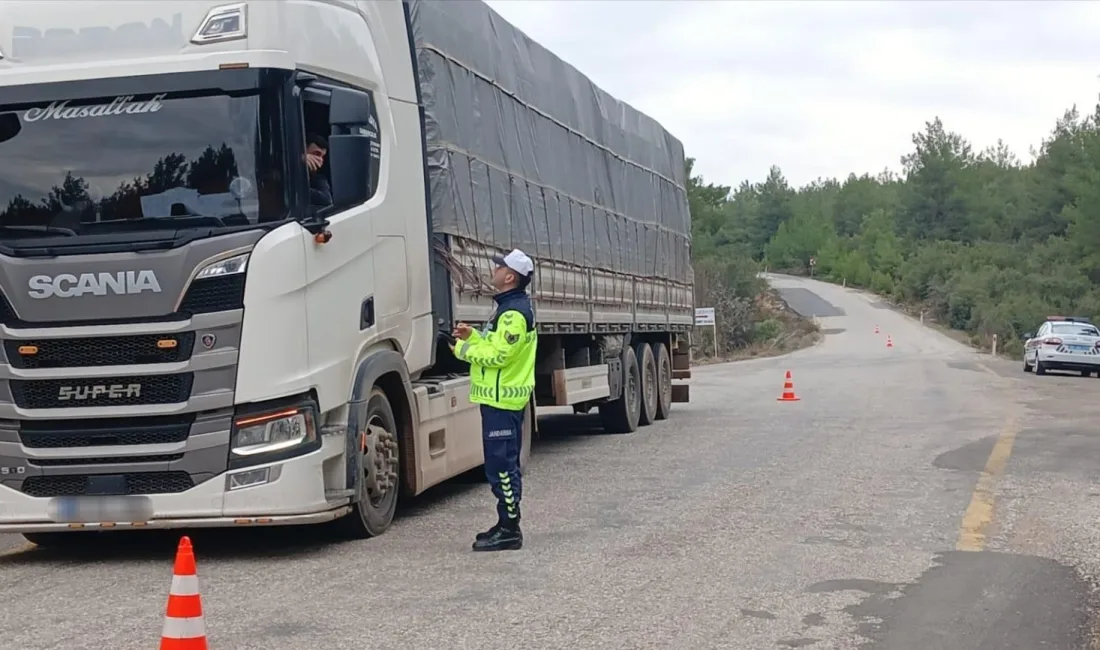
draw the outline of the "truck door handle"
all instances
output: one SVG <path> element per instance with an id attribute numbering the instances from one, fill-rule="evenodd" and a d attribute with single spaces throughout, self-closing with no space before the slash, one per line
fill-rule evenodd
<path id="1" fill-rule="evenodd" d="M 374 300 L 373 296 L 369 296 L 361 302 L 360 319 L 360 331 L 368 329 L 375 324 L 375 319 Z"/>

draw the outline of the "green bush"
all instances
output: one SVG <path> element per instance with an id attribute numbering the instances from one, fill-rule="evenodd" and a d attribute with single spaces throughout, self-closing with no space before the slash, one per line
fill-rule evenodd
<path id="1" fill-rule="evenodd" d="M 753 332 L 753 341 L 758 342 L 769 341 L 778 338 L 783 331 L 783 323 L 773 318 L 769 318 L 760 322 L 756 323 Z"/>

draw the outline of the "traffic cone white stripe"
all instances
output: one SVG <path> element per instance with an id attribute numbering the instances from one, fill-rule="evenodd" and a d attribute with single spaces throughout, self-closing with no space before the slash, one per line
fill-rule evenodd
<path id="1" fill-rule="evenodd" d="M 204 637 L 206 633 L 205 630 L 204 619 L 200 617 L 198 618 L 166 618 L 163 625 L 162 637 L 170 639 L 191 639 Z"/>
<path id="2" fill-rule="evenodd" d="M 199 584 L 197 575 L 174 575 L 171 583 L 170 594 L 181 596 L 191 596 L 199 594 Z"/>
<path id="3" fill-rule="evenodd" d="M 160 650 L 208 650 L 201 599 L 193 549 L 189 538 L 185 536 L 180 539 L 173 568 L 173 577 L 165 614 L 160 645 Z"/>

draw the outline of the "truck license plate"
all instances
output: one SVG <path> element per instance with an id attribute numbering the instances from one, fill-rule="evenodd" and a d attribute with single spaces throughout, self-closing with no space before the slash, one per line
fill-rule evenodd
<path id="1" fill-rule="evenodd" d="M 61 523 L 146 522 L 153 517 L 153 508 L 151 499 L 146 496 L 78 496 L 76 497 L 57 497 L 51 500 L 48 506 L 48 515 L 53 522 Z"/>

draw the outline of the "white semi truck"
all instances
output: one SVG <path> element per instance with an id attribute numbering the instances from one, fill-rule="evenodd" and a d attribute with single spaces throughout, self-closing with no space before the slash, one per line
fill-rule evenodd
<path id="1" fill-rule="evenodd" d="M 490 257 L 518 246 L 537 262 L 532 289 L 540 335 L 536 392 L 525 421 L 524 463 L 530 452 L 536 406 L 571 406 L 578 414 L 597 407 L 606 431 L 624 433 L 668 416 L 671 404 L 688 400 L 688 334 L 694 318 L 683 146 L 654 121 L 615 99 L 476 0 L 253 0 L 3 1 L 0 13 L 0 533 L 21 533 L 37 544 L 68 543 L 99 531 L 327 523 L 351 538 L 382 534 L 391 523 L 399 495 L 411 496 L 483 463 L 479 411 L 468 402 L 468 367 L 453 358 L 445 340 L 456 321 L 480 325 L 491 318 Z M 312 135 L 327 139 L 325 165 L 311 173 L 303 155 Z"/>

